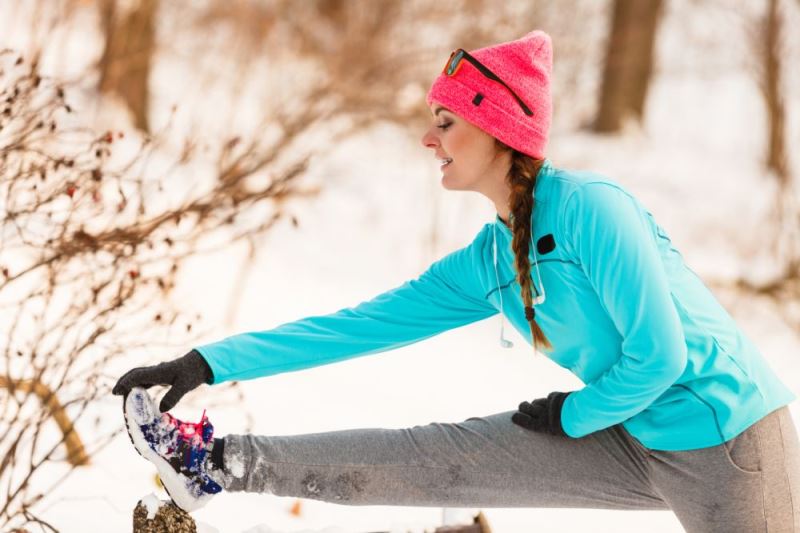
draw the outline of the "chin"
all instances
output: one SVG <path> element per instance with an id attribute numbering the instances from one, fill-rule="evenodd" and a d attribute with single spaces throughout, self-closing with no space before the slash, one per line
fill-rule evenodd
<path id="1" fill-rule="evenodd" d="M 447 180 L 443 178 L 440 182 L 441 185 L 443 189 L 448 190 L 453 190 L 453 188 L 452 186 Z"/>
<path id="2" fill-rule="evenodd" d="M 447 176 L 443 176 L 441 180 L 441 184 L 444 189 L 454 191 L 461 191 L 472 190 L 464 184 L 452 179 Z"/>

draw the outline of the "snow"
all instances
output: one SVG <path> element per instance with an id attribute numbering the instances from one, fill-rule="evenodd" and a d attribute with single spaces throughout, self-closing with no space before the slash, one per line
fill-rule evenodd
<path id="1" fill-rule="evenodd" d="M 144 497 L 141 501 L 147 510 L 147 519 L 152 520 L 156 515 L 159 509 L 163 503 L 156 494 L 151 492 L 151 493 Z"/>
<path id="2" fill-rule="evenodd" d="M 300 222 L 299 229 L 283 222 L 256 244 L 255 267 L 243 274 L 236 267 L 248 253 L 245 245 L 190 260 L 174 296 L 183 307 L 202 312 L 204 327 L 214 328 L 205 341 L 214 341 L 232 333 L 266 328 L 304 316 L 333 311 L 371 297 L 414 276 L 436 258 L 468 242 L 481 225 L 495 215 L 490 204 L 476 195 L 441 191 L 437 161 L 417 142 L 421 133 L 379 124 L 359 137 L 339 144 L 328 157 L 313 162 L 308 179 L 325 184 L 323 194 L 308 203 L 289 203 Z M 731 23 L 707 32 L 713 13 L 696 26 L 686 12 L 705 8 L 685 0 L 670 3 L 659 41 L 659 64 L 649 97 L 646 123 L 640 128 L 632 125 L 620 136 L 597 136 L 555 124 L 548 152 L 556 167 L 591 169 L 609 175 L 634 193 L 653 213 L 692 268 L 706 281 L 722 281 L 743 274 L 756 279 L 770 275 L 774 262 L 761 249 L 764 223 L 773 204 L 774 182 L 762 169 L 766 119 L 752 74 L 743 68 L 746 36 Z M 455 421 L 511 409 L 523 400 L 582 386 L 574 376 L 541 358 L 534 358 L 529 347 L 512 327 L 504 331 L 515 347 L 505 350 L 498 345 L 498 321 L 489 319 L 392 352 L 239 384 L 243 399 L 225 388 L 203 387 L 187 396 L 172 413 L 179 418 L 194 420 L 209 403 L 216 404 L 208 413 L 217 437 L 232 433 L 295 434 L 363 427 L 404 427 L 423 423 Z M 194 514 L 200 532 L 280 533 L 291 532 L 423 531 L 443 522 L 442 509 L 383 506 L 352 507 L 304 499 L 299 517 L 290 512 L 295 498 L 223 492 Z M 43 517 L 64 532 L 127 530 L 132 510 L 144 491 L 156 488 L 153 467 L 137 456 L 124 432 L 58 488 L 42 506 Z M 495 533 L 582 531 L 671 533 L 683 530 L 669 511 L 617 511 L 582 509 L 483 509 Z M 741 296 L 713 285 L 715 293 L 789 387 L 800 395 L 800 338 L 781 319 L 770 300 Z M 153 104 L 162 117 L 185 90 L 192 72 L 168 56 L 152 85 L 167 94 Z M 98 35 L 88 32 L 82 41 L 60 51 L 80 60 L 61 61 L 76 76 L 93 56 Z M 787 73 L 788 139 L 796 139 L 800 101 L 796 74 Z M 122 425 L 119 397 L 108 397 L 97 407 L 108 424 Z M 451 509 L 446 520 L 463 522 L 478 509 Z M 3 45 L 25 45 L 18 33 L 2 31 Z M 232 302 L 238 276 L 246 276 L 244 294 Z M 153 360 L 180 356 L 182 351 L 149 355 Z M 242 461 L 229 463 L 236 476 L 245 473 Z M 796 424 L 800 427 L 800 406 L 789 405 Z M 88 422 L 78 429 L 90 433 L 95 430 Z M 8 12 L 8 2 L 0 1 L 0 12 Z M 215 91 L 213 110 L 222 97 Z"/>
<path id="3" fill-rule="evenodd" d="M 231 473 L 235 477 L 240 478 L 244 476 L 244 462 L 242 457 L 237 455 L 232 455 L 227 458 L 226 466 Z"/>
<path id="4" fill-rule="evenodd" d="M 218 529 L 205 523 L 200 521 L 196 521 L 197 533 L 221 533 Z"/>
<path id="5" fill-rule="evenodd" d="M 336 527 L 327 527 L 329 528 L 309 530 L 311 529 L 298 530 L 294 533 L 347 533 L 347 530 Z M 285 533 L 282 531 L 276 530 L 264 525 L 260 525 L 243 531 L 243 533 Z"/>

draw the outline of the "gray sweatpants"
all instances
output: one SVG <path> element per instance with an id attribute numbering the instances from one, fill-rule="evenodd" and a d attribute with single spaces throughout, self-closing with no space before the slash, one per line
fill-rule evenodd
<path id="1" fill-rule="evenodd" d="M 386 505 L 452 507 L 540 507 L 657 510 L 671 509 L 688 532 L 800 532 L 800 449 L 797 432 L 787 407 L 781 407 L 722 445 L 687 451 L 660 451 L 646 448 L 619 424 L 576 440 L 528 431 L 510 422 L 513 411 L 471 418 L 459 423 L 434 423 L 403 429 L 357 429 L 289 436 L 225 435 L 224 472 L 218 476 L 224 489 L 315 499 L 347 505 Z"/>

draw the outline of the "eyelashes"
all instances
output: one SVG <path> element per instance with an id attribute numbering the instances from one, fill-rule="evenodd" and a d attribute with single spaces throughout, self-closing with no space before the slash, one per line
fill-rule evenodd
<path id="1" fill-rule="evenodd" d="M 448 129 L 451 125 L 453 123 L 445 123 L 447 124 L 437 125 L 437 128 L 444 130 Z"/>

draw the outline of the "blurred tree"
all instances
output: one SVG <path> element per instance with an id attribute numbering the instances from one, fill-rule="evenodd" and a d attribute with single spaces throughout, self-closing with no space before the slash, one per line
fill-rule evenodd
<path id="1" fill-rule="evenodd" d="M 773 170 L 781 183 L 784 187 L 790 178 L 786 157 L 785 142 L 785 130 L 786 116 L 784 98 L 782 87 L 782 64 L 783 18 L 780 13 L 778 0 L 768 0 L 766 12 L 760 23 L 760 29 L 757 43 L 762 55 L 762 59 L 760 63 L 763 67 L 759 86 L 762 92 L 767 111 L 768 125 L 768 140 L 766 160 L 767 167 Z"/>
<path id="2" fill-rule="evenodd" d="M 269 139 L 231 138 L 205 151 L 219 154 L 206 175 L 180 180 L 171 175 L 197 163 L 197 155 L 190 142 L 179 154 L 172 154 L 158 136 L 131 143 L 113 165 L 110 156 L 124 134 L 109 131 L 100 135 L 83 126 L 64 86 L 40 73 L 35 65 L 9 50 L 0 50 L 0 219 L 0 399 L 0 483 L 7 495 L 0 502 L 0 530 L 6 531 L 33 523 L 57 531 L 37 516 L 37 507 L 75 467 L 83 465 L 117 434 L 98 416 L 93 427 L 85 420 L 100 399 L 109 397 L 109 382 L 117 377 L 113 362 L 138 350 L 152 358 L 153 350 L 184 353 L 198 315 L 182 308 L 169 298 L 184 260 L 265 234 L 284 214 L 285 201 L 316 194 L 317 188 L 297 184 L 315 150 L 314 144 L 297 140 L 330 116 L 316 93 L 293 114 L 273 117 L 277 132 Z M 153 176 L 146 164 L 155 155 L 172 163 L 170 169 Z M 172 335 L 179 347 L 163 342 Z"/>
<path id="3" fill-rule="evenodd" d="M 156 49 L 155 18 L 158 7 L 158 0 L 136 0 L 127 10 L 122 8 L 128 4 L 117 0 L 99 0 L 100 19 L 105 40 L 103 52 L 99 64 L 100 75 L 99 88 L 101 92 L 108 94 L 116 94 L 122 99 L 133 115 L 135 126 L 146 133 L 150 130 L 148 118 L 149 104 L 149 91 L 148 87 L 153 55 Z"/>
<path id="4" fill-rule="evenodd" d="M 775 193 L 775 208 L 770 213 L 770 226 L 775 229 L 770 232 L 772 252 L 778 269 L 775 275 L 766 281 L 756 282 L 742 278 L 735 281 L 737 288 L 745 291 L 768 296 L 778 305 L 785 320 L 800 332 L 800 315 L 796 306 L 800 298 L 800 183 L 793 176 L 785 145 L 787 114 L 783 83 L 783 64 L 787 55 L 785 47 L 785 13 L 781 8 L 780 0 L 767 0 L 764 15 L 755 23 L 755 31 L 751 32 L 754 48 L 757 52 L 755 77 L 761 93 L 766 111 L 767 125 L 767 141 L 765 165 L 777 182 Z"/>
<path id="5" fill-rule="evenodd" d="M 596 132 L 614 132 L 619 130 L 624 120 L 630 116 L 642 122 L 649 83 L 653 68 L 653 55 L 662 8 L 662 0 L 614 0 L 598 108 L 593 127 Z"/>

